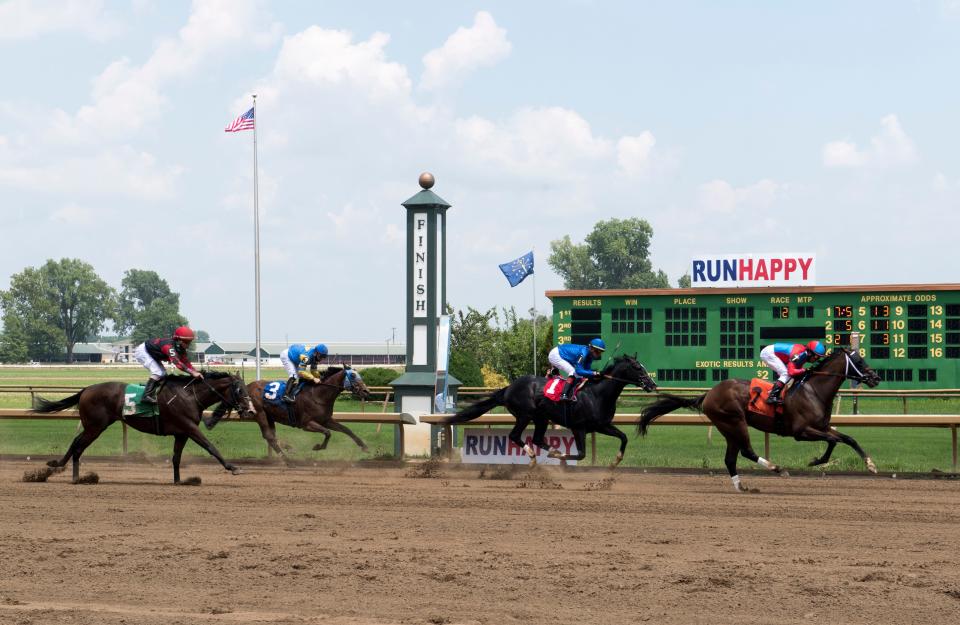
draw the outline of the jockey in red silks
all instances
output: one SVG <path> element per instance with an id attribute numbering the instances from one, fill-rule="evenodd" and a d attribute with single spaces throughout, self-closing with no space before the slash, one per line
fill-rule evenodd
<path id="1" fill-rule="evenodd" d="M 195 369 L 188 358 L 187 350 L 195 337 L 194 333 L 188 326 L 183 326 L 176 329 L 172 338 L 159 338 L 151 339 L 137 346 L 134 351 L 134 358 L 151 372 L 141 402 L 156 404 L 160 380 L 166 376 L 166 371 L 160 363 L 165 361 L 196 378 L 202 378 L 202 374 Z"/>
<path id="2" fill-rule="evenodd" d="M 787 381 L 792 377 L 799 377 L 805 373 L 804 365 L 808 362 L 814 363 L 825 355 L 825 348 L 822 342 L 815 340 L 805 344 L 776 343 L 761 349 L 760 358 L 776 373 L 778 377 L 773 386 L 766 401 L 771 404 L 782 404 L 783 400 L 780 395 Z"/>
<path id="3" fill-rule="evenodd" d="M 548 360 L 561 374 L 567 378 L 561 397 L 561 401 L 577 401 L 573 394 L 578 378 L 594 378 L 599 376 L 600 374 L 591 370 L 592 362 L 600 357 L 605 349 L 605 342 L 599 338 L 593 338 L 588 345 L 565 344 L 555 347 L 548 353 Z"/>

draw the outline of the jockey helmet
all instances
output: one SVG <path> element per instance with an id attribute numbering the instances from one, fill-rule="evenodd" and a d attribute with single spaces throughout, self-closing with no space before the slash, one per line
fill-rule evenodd
<path id="1" fill-rule="evenodd" d="M 326 345 L 321 343 L 316 345 L 313 350 L 316 355 L 320 356 L 324 356 L 324 357 L 328 355 L 328 349 Z"/>
<path id="2" fill-rule="evenodd" d="M 177 328 L 174 332 L 174 338 L 181 340 L 188 343 L 193 341 L 195 338 L 194 332 L 190 328 L 186 326 L 182 326 Z"/>
<path id="3" fill-rule="evenodd" d="M 825 348 L 822 342 L 817 340 L 809 342 L 806 346 L 809 351 L 819 356 L 825 356 Z"/>
<path id="4" fill-rule="evenodd" d="M 599 351 L 605 351 L 606 347 L 604 341 L 600 338 L 595 338 L 589 341 L 589 346 L 598 350 Z"/>

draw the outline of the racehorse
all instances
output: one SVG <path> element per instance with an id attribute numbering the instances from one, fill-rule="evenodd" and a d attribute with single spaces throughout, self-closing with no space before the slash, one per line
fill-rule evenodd
<path id="1" fill-rule="evenodd" d="M 345 366 L 341 368 L 328 368 L 318 383 L 306 381 L 296 397 L 291 416 L 286 404 L 279 405 L 265 400 L 279 398 L 280 382 L 264 380 L 256 381 L 246 386 L 253 403 L 255 416 L 263 437 L 273 451 L 286 461 L 288 460 L 277 441 L 275 424 L 278 422 L 293 427 L 323 434 L 324 440 L 313 447 L 314 451 L 326 449 L 332 430 L 342 432 L 351 438 L 364 452 L 368 451 L 366 444 L 347 427 L 333 419 L 333 406 L 337 397 L 345 389 L 350 390 L 354 397 L 363 400 L 369 398 L 370 394 L 359 373 Z M 209 429 L 214 427 L 221 417 L 215 412 L 205 423 Z"/>
<path id="2" fill-rule="evenodd" d="M 78 406 L 82 430 L 74 439 L 62 459 L 48 461 L 48 466 L 58 468 L 65 466 L 68 459 L 73 459 L 73 482 L 78 483 L 80 458 L 84 451 L 108 426 L 119 420 L 140 431 L 151 434 L 174 436 L 174 447 L 172 459 L 175 485 L 180 483 L 180 462 L 183 449 L 188 440 L 192 440 L 218 460 L 224 468 L 235 474 L 239 472 L 238 468 L 225 460 L 217 449 L 201 432 L 198 425 L 204 409 L 218 402 L 224 412 L 230 409 L 253 415 L 253 406 L 240 376 L 220 371 L 202 371 L 203 379 L 179 375 L 167 376 L 158 396 L 159 417 L 148 414 L 125 416 L 123 410 L 127 385 L 123 382 L 105 382 L 89 386 L 74 395 L 58 401 L 51 401 L 38 397 L 31 412 L 40 413 L 54 413 L 73 406 Z"/>
<path id="3" fill-rule="evenodd" d="M 629 356 L 616 357 L 601 373 L 600 381 L 587 384 L 577 396 L 577 402 L 555 402 L 542 395 L 548 378 L 529 375 L 518 378 L 508 386 L 497 391 L 445 420 L 445 424 L 459 424 L 475 419 L 497 406 L 504 406 L 517 420 L 509 435 L 510 440 L 526 451 L 532 464 L 536 464 L 536 452 L 522 440 L 522 433 L 532 420 L 535 425 L 533 444 L 548 451 L 548 456 L 565 460 L 582 460 L 585 456 L 585 433 L 595 432 L 619 438 L 620 449 L 612 466 L 618 465 L 623 457 L 628 437 L 612 424 L 618 398 L 627 384 L 639 385 L 647 392 L 655 391 L 656 385 L 640 362 Z M 549 421 L 572 430 L 576 441 L 578 454 L 564 454 L 550 448 L 544 436 Z"/>
<path id="4" fill-rule="evenodd" d="M 748 406 L 750 399 L 750 381 L 734 379 L 723 381 L 704 394 L 692 399 L 666 394 L 642 411 L 638 426 L 639 433 L 645 436 L 649 424 L 659 417 L 679 408 L 695 408 L 705 414 L 727 441 L 725 463 L 736 490 L 746 492 L 746 488 L 741 484 L 736 466 L 738 453 L 775 473 L 781 473 L 783 469 L 756 454 L 751 446 L 748 425 L 765 432 L 792 437 L 799 441 L 826 441 L 828 445 L 823 455 L 811 461 L 809 467 L 827 463 L 838 442 L 843 442 L 855 450 L 864 461 L 870 473 L 877 473 L 875 464 L 854 439 L 830 426 L 831 410 L 834 398 L 843 382 L 848 379 L 863 383 L 872 388 L 879 384 L 880 378 L 856 351 L 836 348 L 794 384 L 784 400 L 782 415 L 771 417 L 752 412 Z"/>

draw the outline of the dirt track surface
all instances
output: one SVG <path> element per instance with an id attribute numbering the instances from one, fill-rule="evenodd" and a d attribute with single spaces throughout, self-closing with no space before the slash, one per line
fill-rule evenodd
<path id="1" fill-rule="evenodd" d="M 174 625 L 256 623 L 290 624 L 623 623 L 795 623 L 944 624 L 960 622 L 960 481 L 744 476 L 745 484 L 761 492 L 736 495 L 726 477 L 620 473 L 611 481 L 604 472 L 519 469 L 511 476 L 441 465 L 439 478 L 406 478 L 409 469 L 330 466 L 288 469 L 256 466 L 235 477 L 210 464 L 193 464 L 183 474 L 202 477 L 202 486 L 171 486 L 169 466 L 86 462 L 82 472 L 96 471 L 101 483 L 74 487 L 63 473 L 44 483 L 23 483 L 20 477 L 39 462 L 0 462 L 0 624 Z"/>

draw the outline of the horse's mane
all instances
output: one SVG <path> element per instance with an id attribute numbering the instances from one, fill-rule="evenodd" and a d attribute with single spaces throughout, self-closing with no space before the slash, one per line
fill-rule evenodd
<path id="1" fill-rule="evenodd" d="M 627 355 L 623 355 L 614 357 L 610 363 L 603 368 L 602 373 L 607 374 L 611 372 L 616 365 L 629 359 L 633 358 Z"/>
<path id="2" fill-rule="evenodd" d="M 833 349 L 824 357 L 812 366 L 807 369 L 808 372 L 813 371 L 818 371 L 841 354 L 846 352 L 846 349 L 842 347 L 838 347 Z"/>
<path id="3" fill-rule="evenodd" d="M 331 377 L 335 374 L 340 372 L 344 370 L 343 368 L 339 367 L 328 367 L 321 375 L 321 380 L 326 380 Z"/>

